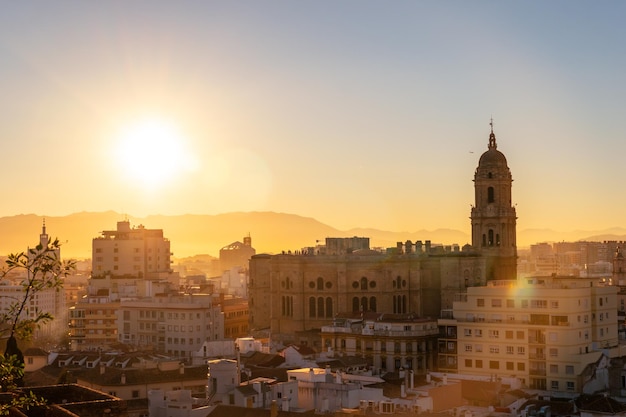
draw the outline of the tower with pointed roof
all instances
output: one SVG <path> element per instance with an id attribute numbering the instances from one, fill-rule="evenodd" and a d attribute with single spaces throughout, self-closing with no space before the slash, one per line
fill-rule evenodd
<path id="1" fill-rule="evenodd" d="M 517 250 L 516 243 L 516 211 L 511 199 L 513 179 L 504 154 L 497 150 L 497 144 L 492 119 L 487 152 L 482 153 L 474 176 L 475 202 L 471 211 L 472 237 L 472 246 L 478 250 L 486 259 L 486 268 L 485 275 L 487 280 L 504 279 L 516 279 Z"/>

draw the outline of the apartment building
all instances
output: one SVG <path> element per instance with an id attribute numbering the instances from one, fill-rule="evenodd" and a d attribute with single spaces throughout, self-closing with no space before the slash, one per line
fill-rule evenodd
<path id="1" fill-rule="evenodd" d="M 170 242 L 164 237 L 162 229 L 147 229 L 142 225 L 132 229 L 128 220 L 117 222 L 117 229 L 112 231 L 103 231 L 101 237 L 94 238 L 92 242 L 92 274 L 88 281 L 87 292 L 69 311 L 70 329 L 69 333 L 71 350 L 94 350 L 105 349 L 118 342 L 118 311 L 121 299 L 133 299 L 149 297 L 166 292 L 173 286 L 178 287 L 178 274 L 174 273 L 170 266 L 171 261 Z"/>
<path id="2" fill-rule="evenodd" d="M 142 225 L 132 228 L 128 220 L 117 222 L 117 229 L 104 231 L 101 236 L 92 240 L 92 276 L 101 276 L 105 275 L 118 276 L 130 276 L 138 278 L 151 279 L 157 278 L 166 279 L 172 275 L 171 262 L 170 240 L 164 238 L 162 229 L 147 229 Z"/>
<path id="3" fill-rule="evenodd" d="M 460 300 L 454 302 L 452 311 L 446 311 L 439 320 L 440 335 L 439 346 L 439 370 L 452 373 L 519 378 L 530 388 L 565 392 L 580 392 L 582 387 L 579 378 L 585 366 L 597 360 L 602 351 L 614 356 L 618 355 L 617 296 L 618 287 L 611 285 L 611 280 L 599 278 L 542 277 L 488 282 L 486 286 L 470 287 Z"/>
<path id="4" fill-rule="evenodd" d="M 192 354 L 200 350 L 206 341 L 222 340 L 224 336 L 224 315 L 217 300 L 210 294 L 161 294 L 153 297 L 133 300 L 122 300 L 119 304 L 117 312 L 117 329 L 120 342 L 136 346 L 150 348 L 181 358 L 191 358 Z"/>
<path id="5" fill-rule="evenodd" d="M 414 372 L 416 374 L 426 374 L 427 369 L 435 369 L 437 358 L 437 342 L 438 334 L 437 319 L 421 318 L 413 314 L 398 314 L 364 313 L 362 314 L 340 314 L 333 320 L 332 325 L 322 327 L 321 334 L 324 347 L 335 355 L 361 356 L 365 358 L 368 365 L 373 368 L 376 373 L 397 372 L 401 369 Z"/>

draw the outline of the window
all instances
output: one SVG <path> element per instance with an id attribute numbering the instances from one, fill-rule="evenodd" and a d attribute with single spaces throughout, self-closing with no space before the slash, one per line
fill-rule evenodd
<path id="1" fill-rule="evenodd" d="M 490 346 L 490 353 L 493 354 L 498 354 L 499 352 L 499 346 Z"/>
<path id="2" fill-rule="evenodd" d="M 470 359 L 465 359 L 465 367 L 467 368 L 471 368 L 472 366 L 472 360 Z"/>
<path id="3" fill-rule="evenodd" d="M 472 352 L 472 345 L 470 344 L 466 344 L 465 347 L 465 352 Z"/>
<path id="4" fill-rule="evenodd" d="M 489 361 L 489 368 L 492 369 L 499 369 L 499 361 Z"/>
<path id="5" fill-rule="evenodd" d="M 491 302 L 491 306 L 494 307 L 502 307 L 502 300 L 500 299 L 492 299 Z"/>
<path id="6" fill-rule="evenodd" d="M 571 381 L 568 381 L 566 384 L 568 392 L 569 391 L 574 391 L 575 387 L 575 383 Z"/>
<path id="7" fill-rule="evenodd" d="M 479 299 L 477 299 L 477 307 L 483 307 L 485 304 L 485 300 L 481 298 Z"/>
<path id="8" fill-rule="evenodd" d="M 513 339 L 513 332 L 512 330 L 508 330 L 506 331 L 505 332 L 505 338 L 508 339 Z"/>
<path id="9" fill-rule="evenodd" d="M 522 308 L 528 308 L 528 300 L 521 300 L 521 304 Z"/>
<path id="10" fill-rule="evenodd" d="M 493 203 L 495 202 L 494 191 L 494 187 L 488 187 L 487 192 L 488 196 L 487 197 L 487 202 L 489 203 Z"/>
<path id="11" fill-rule="evenodd" d="M 551 308 L 558 308 L 559 306 L 559 301 L 557 300 L 551 300 L 550 305 Z"/>
<path id="12" fill-rule="evenodd" d="M 139 398 L 139 390 L 133 390 L 132 393 L 132 398 Z"/>
<path id="13" fill-rule="evenodd" d="M 478 358 L 475 362 L 475 367 L 478 368 L 483 368 L 483 361 L 479 359 Z"/>
<path id="14" fill-rule="evenodd" d="M 471 337 L 472 335 L 472 329 L 466 329 L 468 328 L 464 329 L 464 335 L 467 337 Z"/>
<path id="15" fill-rule="evenodd" d="M 507 346 L 506 349 L 506 353 L 509 354 L 514 354 L 514 347 L 512 346 Z"/>
<path id="16" fill-rule="evenodd" d="M 494 338 L 498 338 L 499 336 L 499 330 L 489 330 L 489 337 Z"/>
<path id="17" fill-rule="evenodd" d="M 525 371 L 525 363 L 521 362 L 518 362 L 517 365 L 517 370 L 520 371 Z"/>
<path id="18" fill-rule="evenodd" d="M 483 350 L 483 348 L 481 344 L 477 344 L 476 346 L 475 344 L 475 351 L 478 352 L 482 352 Z"/>
<path id="19" fill-rule="evenodd" d="M 517 351 L 518 354 L 520 355 L 524 355 L 525 353 L 525 347 L 523 346 L 518 346 Z"/>
<path id="20" fill-rule="evenodd" d="M 506 302 L 506 307 L 509 308 L 514 308 L 515 306 L 515 300 L 513 299 L 507 299 Z"/>
<path id="21" fill-rule="evenodd" d="M 475 332 L 475 337 L 482 337 L 482 329 L 476 329 Z"/>
<path id="22" fill-rule="evenodd" d="M 558 374 L 558 365 L 556 364 L 550 364 L 549 369 L 550 373 L 553 374 Z"/>
<path id="23" fill-rule="evenodd" d="M 559 388 L 559 381 L 551 381 L 551 389 L 554 390 L 558 390 Z"/>
<path id="24" fill-rule="evenodd" d="M 524 331 L 517 331 L 516 334 L 516 338 L 519 339 L 524 339 Z"/>
<path id="25" fill-rule="evenodd" d="M 553 357 L 558 357 L 558 349 L 556 348 L 550 348 L 549 351 L 550 356 Z"/>
<path id="26" fill-rule="evenodd" d="M 566 365 L 565 369 L 565 373 L 569 375 L 573 375 L 574 373 L 574 366 L 572 365 Z"/>
<path id="27" fill-rule="evenodd" d="M 511 371 L 514 370 L 514 362 L 506 362 L 506 369 Z"/>

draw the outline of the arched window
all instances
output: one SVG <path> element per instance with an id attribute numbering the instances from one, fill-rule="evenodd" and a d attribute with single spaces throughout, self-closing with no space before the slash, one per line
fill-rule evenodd
<path id="1" fill-rule="evenodd" d="M 354 297 L 352 301 L 352 311 L 355 312 L 359 311 L 360 308 L 359 303 L 359 299 L 358 297 Z"/>
<path id="2" fill-rule="evenodd" d="M 402 302 L 403 308 L 402 313 L 407 313 L 407 299 L 406 295 L 403 295 L 402 298 Z"/>
<path id="3" fill-rule="evenodd" d="M 482 246 L 486 246 L 487 242 L 486 244 L 486 236 L 484 233 L 482 236 Z"/>
<path id="4" fill-rule="evenodd" d="M 333 306 L 332 299 L 331 297 L 327 297 L 326 300 L 326 318 L 332 318 L 333 316 Z"/>
<path id="5" fill-rule="evenodd" d="M 366 277 L 362 277 L 361 280 L 361 290 L 367 290 L 368 286 L 368 281 Z"/>
<path id="6" fill-rule="evenodd" d="M 368 311 L 368 302 L 367 297 L 362 297 L 361 300 L 361 306 L 363 312 Z"/>
<path id="7" fill-rule="evenodd" d="M 313 318 L 316 317 L 316 301 L 314 297 L 310 297 L 309 300 L 309 317 Z"/>
<path id="8" fill-rule="evenodd" d="M 376 297 L 371 296 L 369 302 L 369 307 L 372 312 L 376 312 L 377 303 L 376 302 Z"/>
<path id="9" fill-rule="evenodd" d="M 400 288 L 401 284 L 401 277 L 399 276 L 397 276 L 396 281 L 397 285 L 396 283 L 397 288 Z"/>
<path id="10" fill-rule="evenodd" d="M 393 301 L 393 314 L 398 313 L 397 302 L 397 298 L 395 295 L 392 297 Z"/>
<path id="11" fill-rule="evenodd" d="M 494 194 L 494 188 L 492 187 L 488 187 L 488 195 L 487 202 L 490 203 L 494 203 L 495 199 Z"/>
<path id="12" fill-rule="evenodd" d="M 321 318 L 322 317 L 324 317 L 324 298 L 322 297 L 318 297 L 317 302 L 317 316 Z"/>
<path id="13" fill-rule="evenodd" d="M 488 244 L 489 246 L 493 246 L 494 244 L 494 233 L 492 229 L 489 229 L 488 234 Z"/>
<path id="14" fill-rule="evenodd" d="M 324 285 L 323 279 L 322 277 L 318 277 L 317 280 L 317 290 L 319 290 L 319 291 L 323 290 L 323 283 Z"/>
<path id="15" fill-rule="evenodd" d="M 500 238 L 499 234 L 496 234 L 496 245 L 499 246 L 500 246 L 501 242 L 500 243 Z"/>

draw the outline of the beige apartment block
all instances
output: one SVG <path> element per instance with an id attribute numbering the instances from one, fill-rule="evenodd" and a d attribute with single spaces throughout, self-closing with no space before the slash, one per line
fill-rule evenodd
<path id="1" fill-rule="evenodd" d="M 617 296 L 618 287 L 612 285 L 609 279 L 595 278 L 542 277 L 488 282 L 486 286 L 468 288 L 462 299 L 454 303 L 453 309 L 444 313 L 439 322 L 441 337 L 439 343 L 439 370 L 454 373 L 487 376 L 520 378 L 525 385 L 531 388 L 564 392 L 580 392 L 582 387 L 579 378 L 585 366 L 598 360 L 602 353 L 614 356 L 618 355 Z"/>
<path id="2" fill-rule="evenodd" d="M 117 313 L 117 324 L 120 342 L 130 345 L 145 348 L 149 348 L 181 358 L 189 358 L 203 346 L 204 342 L 223 339 L 224 317 L 217 300 L 210 294 L 184 294 L 176 295 L 164 294 L 148 298 L 135 300 L 121 301 Z"/>

